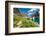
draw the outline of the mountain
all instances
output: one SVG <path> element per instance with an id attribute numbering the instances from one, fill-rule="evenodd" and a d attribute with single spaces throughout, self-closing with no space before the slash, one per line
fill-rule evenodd
<path id="1" fill-rule="evenodd" d="M 14 8 L 14 14 L 22 17 L 27 17 L 38 16 L 39 14 L 39 9 L 35 8 Z"/>

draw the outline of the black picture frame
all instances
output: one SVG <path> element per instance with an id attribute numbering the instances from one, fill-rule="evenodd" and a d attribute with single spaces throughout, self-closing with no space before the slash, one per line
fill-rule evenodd
<path id="1" fill-rule="evenodd" d="M 21 34 L 28 34 L 39 33 L 44 33 L 45 31 L 45 3 L 35 2 L 28 2 L 16 1 L 5 1 L 5 35 L 14 35 L 18 34 L 16 35 Z M 31 4 L 29 3 L 34 4 L 42 4 L 43 6 L 43 31 L 39 31 L 35 32 L 37 31 L 33 32 L 29 32 L 17 33 L 9 33 L 8 30 L 8 14 L 9 16 L 8 12 L 9 13 L 8 9 L 9 5 L 8 4 L 9 2 L 14 3 L 26 3 Z"/>

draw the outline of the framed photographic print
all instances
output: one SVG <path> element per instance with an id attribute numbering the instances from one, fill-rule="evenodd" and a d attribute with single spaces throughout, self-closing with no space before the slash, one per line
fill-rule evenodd
<path id="1" fill-rule="evenodd" d="M 14 1 L 5 1 L 5 34 L 8 35 L 13 35 L 20 34 L 24 34 L 37 33 L 44 33 L 45 29 L 45 4 L 43 3 L 30 2 L 26 2 Z"/>

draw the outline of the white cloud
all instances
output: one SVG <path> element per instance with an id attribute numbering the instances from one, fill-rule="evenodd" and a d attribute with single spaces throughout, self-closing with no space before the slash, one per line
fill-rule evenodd
<path id="1" fill-rule="evenodd" d="M 32 14 L 33 10 L 37 10 L 34 8 L 30 10 L 27 12 L 31 12 Z"/>
<path id="2" fill-rule="evenodd" d="M 29 16 L 30 16 L 33 14 L 31 13 L 26 14 Z"/>

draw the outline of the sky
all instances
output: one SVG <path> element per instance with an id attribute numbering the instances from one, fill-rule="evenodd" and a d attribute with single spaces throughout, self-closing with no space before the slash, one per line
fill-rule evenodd
<path id="1" fill-rule="evenodd" d="M 27 11 L 31 10 L 28 8 L 19 8 L 20 12 L 24 13 L 22 12 L 27 13 Z"/>
<path id="2" fill-rule="evenodd" d="M 20 12 L 28 15 L 29 16 L 30 16 L 36 13 L 37 12 L 39 12 L 39 9 L 37 8 L 18 8 Z"/>

